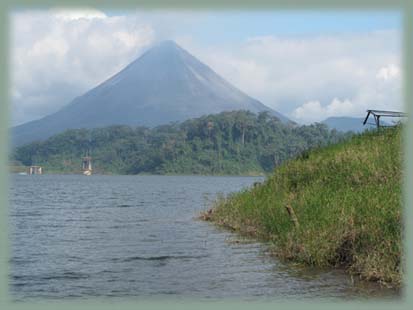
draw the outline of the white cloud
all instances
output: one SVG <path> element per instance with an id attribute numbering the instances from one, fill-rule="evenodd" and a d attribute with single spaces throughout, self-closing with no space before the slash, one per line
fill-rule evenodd
<path id="1" fill-rule="evenodd" d="M 203 44 L 202 39 L 191 34 L 192 25 L 200 21 L 206 14 L 189 12 L 157 12 L 152 14 L 139 12 L 125 16 L 108 16 L 102 12 L 91 9 L 75 10 L 60 9 L 49 11 L 31 11 L 14 13 L 11 17 L 11 36 L 12 108 L 14 125 L 55 112 L 74 98 L 111 76 L 137 57 L 148 46 L 159 39 L 174 39 L 190 52 L 244 92 L 297 121 L 305 123 L 321 120 L 326 117 L 335 115 L 362 116 L 366 108 L 374 108 L 402 110 L 400 33 L 396 31 L 379 31 L 366 33 L 308 36 L 271 36 L 255 37 L 236 43 Z"/>
<path id="2" fill-rule="evenodd" d="M 336 115 L 362 117 L 366 108 L 381 108 L 402 110 L 400 64 L 401 60 L 400 43 L 400 33 L 396 31 L 376 31 L 378 32 L 365 33 L 310 36 L 297 36 L 283 37 L 271 36 L 251 38 L 238 46 L 215 46 L 205 49 L 187 38 L 181 42 L 219 73 L 239 88 L 271 107 L 283 113 L 296 121 L 305 123 L 323 120 L 323 117 Z M 319 110 L 318 116 L 303 111 Z"/>
<path id="3" fill-rule="evenodd" d="M 148 24 L 131 17 L 119 16 L 108 17 L 102 12 L 90 9 L 80 10 L 60 10 L 19 12 L 11 14 L 11 65 L 12 101 L 12 122 L 16 124 L 39 118 L 59 109 L 75 97 L 95 86 L 120 70 L 139 55 L 142 51 L 154 41 L 155 36 L 153 28 Z"/>
<path id="4" fill-rule="evenodd" d="M 390 64 L 381 68 L 380 68 L 376 75 L 376 78 L 384 80 L 388 80 L 396 78 L 400 76 L 400 68 L 397 66 L 393 64 Z"/>
<path id="5" fill-rule="evenodd" d="M 363 117 L 367 109 L 375 109 L 403 111 L 404 109 L 402 101 L 400 73 L 400 68 L 394 64 L 380 68 L 375 76 L 371 74 L 366 78 L 357 81 L 359 85 L 351 99 L 341 99 L 335 98 L 323 105 L 319 100 L 315 100 L 309 101 L 295 108 L 290 115 L 294 119 L 299 122 L 304 123 L 318 122 L 333 116 L 346 116 Z M 347 82 L 344 79 L 343 83 Z"/>
<path id="6" fill-rule="evenodd" d="M 294 119 L 302 123 L 307 123 L 318 122 L 332 116 L 346 116 L 361 112 L 359 107 L 348 99 L 341 100 L 335 97 L 330 103 L 323 107 L 319 101 L 310 101 L 305 103 L 301 106 L 297 108 L 293 111 L 292 115 Z"/>
<path id="7" fill-rule="evenodd" d="M 65 20 L 75 20 L 84 18 L 85 19 L 89 19 L 98 18 L 102 19 L 107 17 L 106 14 L 98 10 L 91 8 L 80 8 L 82 9 L 76 8 L 78 9 L 52 9 L 51 8 L 50 13 L 56 17 Z"/>
<path id="8" fill-rule="evenodd" d="M 319 115 L 324 114 L 325 114 L 324 108 L 321 105 L 319 101 L 310 101 L 305 103 L 301 106 L 294 110 L 293 115 L 295 119 L 301 121 L 306 120 L 309 122 L 314 122 L 319 120 Z"/>

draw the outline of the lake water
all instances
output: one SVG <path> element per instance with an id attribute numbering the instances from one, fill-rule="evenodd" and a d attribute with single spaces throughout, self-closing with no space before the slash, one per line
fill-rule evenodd
<path id="1" fill-rule="evenodd" d="M 398 295 L 394 291 L 371 284 L 355 282 L 341 271 L 333 270 L 303 270 L 280 262 L 269 254 L 267 245 L 250 240 L 242 240 L 235 234 L 218 228 L 210 223 L 197 220 L 200 211 L 207 209 L 218 193 L 229 193 L 249 186 L 264 178 L 244 177 L 153 176 L 117 176 L 47 175 L 33 176 L 13 175 L 11 179 L 10 202 L 10 234 L 11 246 L 10 269 L 10 292 L 13 299 L 27 301 L 45 299 L 85 299 L 108 298 L 112 299 L 163 298 L 206 300 L 227 298 L 239 300 L 356 299 L 369 297 L 392 298 Z"/>

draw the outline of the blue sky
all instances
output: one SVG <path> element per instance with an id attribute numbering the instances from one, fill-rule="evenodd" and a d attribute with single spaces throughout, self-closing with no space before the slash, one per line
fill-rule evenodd
<path id="1" fill-rule="evenodd" d="M 43 117 L 60 109 L 73 99 L 115 74 L 158 41 L 172 39 L 231 83 L 247 94 L 298 122 L 309 123 L 322 120 L 331 116 L 347 116 L 362 117 L 366 108 L 403 110 L 401 95 L 401 42 L 402 12 L 392 11 L 228 11 L 112 10 L 103 11 L 98 9 L 65 9 L 16 11 L 11 15 L 12 117 L 14 125 Z"/>
<path id="2" fill-rule="evenodd" d="M 189 29 L 186 24 L 178 24 L 174 26 L 177 34 L 198 36 L 200 42 L 205 44 L 236 43 L 250 37 L 265 36 L 318 35 L 350 33 L 401 29 L 402 23 L 402 14 L 398 11 L 325 11 L 321 10 L 315 11 L 290 11 L 285 11 L 193 11 L 187 11 L 189 16 L 192 12 L 197 16 L 198 22 L 193 24 Z M 108 11 L 104 12 L 109 16 L 114 16 L 131 15 L 131 11 Z"/>

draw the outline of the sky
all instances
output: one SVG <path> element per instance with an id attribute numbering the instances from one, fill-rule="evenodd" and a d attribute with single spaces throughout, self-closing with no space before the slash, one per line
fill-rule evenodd
<path id="1" fill-rule="evenodd" d="M 17 10 L 10 13 L 10 65 L 12 126 L 43 117 L 60 109 L 76 97 L 81 95 L 119 71 L 157 42 L 168 39 L 173 40 L 242 91 L 297 122 L 304 124 L 321 121 L 332 116 L 364 117 L 366 109 L 403 110 L 401 73 L 402 46 L 402 20 L 400 12 L 392 11 L 182 11 L 101 10 L 93 8 L 81 8 L 74 10 L 56 8 L 41 10 Z"/>

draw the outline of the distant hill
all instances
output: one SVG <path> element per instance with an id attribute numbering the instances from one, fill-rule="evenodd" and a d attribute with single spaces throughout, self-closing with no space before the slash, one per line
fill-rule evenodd
<path id="1" fill-rule="evenodd" d="M 358 133 L 371 128 L 375 128 L 375 126 L 374 125 L 366 124 L 364 127 L 363 124 L 364 118 L 342 117 L 330 117 L 321 122 L 326 125 L 331 129 L 336 129 L 336 130 L 345 132 L 348 131 L 352 131 Z M 373 121 L 369 120 L 369 124 Z"/>
<path id="2" fill-rule="evenodd" d="M 209 114 L 235 110 L 246 110 L 256 113 L 263 111 L 268 111 L 285 123 L 289 121 L 286 117 L 266 106 L 257 100 L 250 97 L 232 85 L 188 52 L 172 41 L 165 41 L 153 47 L 118 73 L 83 95 L 76 98 L 70 103 L 57 112 L 37 120 L 17 126 L 11 129 L 13 146 L 19 145 L 38 140 L 43 140 L 67 129 L 103 127 L 113 125 L 148 126 L 150 127 Z"/>
<path id="3" fill-rule="evenodd" d="M 16 148 L 11 159 L 24 165 L 42 165 L 45 173 L 80 173 L 82 156 L 88 151 L 92 153 L 94 173 L 137 174 L 143 173 L 158 174 L 230 174 L 235 175 L 256 174 L 272 171 L 275 166 L 307 149 L 338 142 L 348 136 L 341 133 L 329 131 L 326 125 L 320 124 L 305 126 L 289 126 L 267 112 L 262 112 L 257 115 L 247 111 L 231 111 L 188 120 L 178 124 L 163 125 L 153 128 L 121 126 L 114 126 L 92 129 L 72 129 L 51 137 L 42 142 L 35 142 Z"/>

